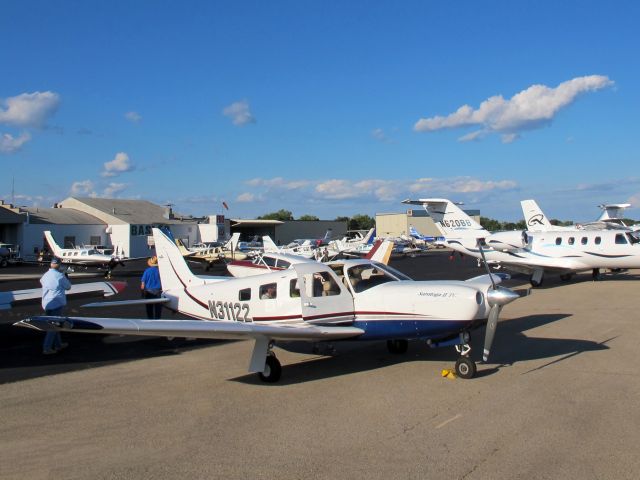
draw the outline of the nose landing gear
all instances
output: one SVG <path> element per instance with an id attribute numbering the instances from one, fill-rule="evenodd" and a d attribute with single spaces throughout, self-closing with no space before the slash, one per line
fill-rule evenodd
<path id="1" fill-rule="evenodd" d="M 472 348 L 467 344 L 464 344 L 455 346 L 456 350 L 460 353 L 460 356 L 456 362 L 455 367 L 455 372 L 458 377 L 465 379 L 471 379 L 476 375 L 477 369 L 476 363 L 472 360 L 468 356 Z"/>

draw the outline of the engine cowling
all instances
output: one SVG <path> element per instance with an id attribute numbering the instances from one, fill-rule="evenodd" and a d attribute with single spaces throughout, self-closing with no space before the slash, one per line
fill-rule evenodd
<path id="1" fill-rule="evenodd" d="M 526 247 L 527 243 L 527 238 L 526 231 L 516 231 L 510 231 L 498 232 L 491 234 L 484 239 L 487 246 L 499 251 L 514 251 Z"/>

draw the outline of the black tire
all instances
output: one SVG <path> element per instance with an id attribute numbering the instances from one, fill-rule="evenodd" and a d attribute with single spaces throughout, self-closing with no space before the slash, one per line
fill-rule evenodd
<path id="1" fill-rule="evenodd" d="M 465 379 L 471 379 L 476 375 L 477 369 L 475 362 L 467 357 L 462 356 L 456 361 L 455 368 L 455 372 L 458 377 Z"/>
<path id="2" fill-rule="evenodd" d="M 535 281 L 533 278 L 533 274 L 530 278 L 530 282 L 531 286 L 535 288 L 541 286 L 543 282 L 543 279 L 539 280 L 541 281 Z"/>
<path id="3" fill-rule="evenodd" d="M 3 257 L 0 261 L 0 267 L 4 268 L 8 266 L 8 260 L 4 258 Z"/>
<path id="4" fill-rule="evenodd" d="M 387 347 L 389 352 L 393 354 L 403 354 L 407 352 L 408 348 L 408 340 L 404 339 L 395 339 L 391 340 L 387 340 Z"/>
<path id="5" fill-rule="evenodd" d="M 281 377 L 282 369 L 281 365 L 279 361 L 275 355 L 268 355 L 266 359 L 265 370 L 258 374 L 260 378 L 263 382 L 270 383 L 274 383 L 278 381 Z"/>

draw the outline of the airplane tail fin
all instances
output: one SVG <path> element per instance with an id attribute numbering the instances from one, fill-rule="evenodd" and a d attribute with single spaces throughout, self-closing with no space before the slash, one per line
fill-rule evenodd
<path id="1" fill-rule="evenodd" d="M 183 242 L 179 239 L 175 239 L 175 243 L 179 251 L 182 256 L 189 256 L 193 254 L 193 252 L 190 252 L 186 247 Z"/>
<path id="2" fill-rule="evenodd" d="M 270 236 L 263 236 L 262 239 L 263 239 L 263 243 L 264 251 L 270 253 L 278 252 L 279 250 L 278 246 L 275 243 L 271 238 Z"/>
<path id="3" fill-rule="evenodd" d="M 413 225 L 410 225 L 409 232 L 410 230 L 410 236 L 418 239 L 422 238 L 422 235 L 417 231 Z"/>
<path id="4" fill-rule="evenodd" d="M 237 248 L 239 242 L 240 234 L 239 232 L 235 232 L 231 237 L 224 245 L 223 248 L 232 252 L 234 252 Z"/>
<path id="5" fill-rule="evenodd" d="M 331 240 L 332 236 L 333 233 L 331 228 L 328 228 L 322 240 L 322 243 L 327 243 Z"/>
<path id="6" fill-rule="evenodd" d="M 624 213 L 625 209 L 631 207 L 632 204 L 626 203 L 624 204 L 604 204 L 599 206 L 603 211 L 601 215 L 598 219 L 598 221 L 603 221 L 615 219 L 619 219 L 623 218 Z"/>
<path id="7" fill-rule="evenodd" d="M 373 244 L 375 239 L 376 233 L 376 228 L 374 227 L 370 229 L 362 240 L 363 244 Z"/>
<path id="8" fill-rule="evenodd" d="M 192 273 L 175 243 L 165 234 L 159 228 L 152 228 L 160 276 L 163 290 L 182 289 L 191 286 L 201 285 L 204 282 Z"/>
<path id="9" fill-rule="evenodd" d="M 378 240 L 374 246 L 365 258 L 374 261 L 388 265 L 394 245 L 394 242 L 387 240 Z"/>
<path id="10" fill-rule="evenodd" d="M 532 199 L 520 201 L 526 225 L 527 230 L 532 232 L 543 231 L 556 230 L 556 227 L 550 223 L 548 219 L 542 211 L 536 201 Z"/>
<path id="11" fill-rule="evenodd" d="M 483 238 L 490 233 L 456 205 L 448 199 L 420 199 L 418 200 L 405 200 L 401 203 L 417 205 L 422 205 L 433 220 L 437 227 L 447 239 L 474 239 Z"/>
<path id="12" fill-rule="evenodd" d="M 47 230 L 45 232 L 44 230 L 44 235 L 50 248 L 51 248 L 53 255 L 59 258 L 62 256 L 62 250 L 59 246 L 55 241 L 51 233 L 51 231 Z"/>

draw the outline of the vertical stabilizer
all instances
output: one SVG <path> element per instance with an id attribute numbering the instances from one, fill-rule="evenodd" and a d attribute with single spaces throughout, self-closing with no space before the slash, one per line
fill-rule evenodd
<path id="1" fill-rule="evenodd" d="M 163 291 L 174 289 L 180 289 L 203 284 L 204 282 L 192 273 L 175 243 L 157 228 L 153 228 L 153 234 L 155 245 L 156 254 L 158 258 L 158 265 Z"/>
<path id="2" fill-rule="evenodd" d="M 265 252 L 270 253 L 277 253 L 279 250 L 278 246 L 273 241 L 270 236 L 264 236 L 262 237 L 263 241 L 263 247 Z"/>
<path id="3" fill-rule="evenodd" d="M 388 265 L 394 245 L 394 242 L 387 240 L 378 240 L 374 246 L 371 250 L 365 257 L 367 259 L 378 262 L 383 264 Z"/>
<path id="4" fill-rule="evenodd" d="M 433 220 L 436 226 L 448 240 L 453 239 L 473 239 L 484 238 L 490 233 L 485 229 L 450 200 L 444 199 L 420 199 L 418 200 L 406 200 L 402 202 L 406 204 L 422 205 Z"/>
<path id="5" fill-rule="evenodd" d="M 62 257 L 62 250 L 55 241 L 51 233 L 51 231 L 47 230 L 44 233 L 45 238 L 54 256 L 59 258 Z"/>
<path id="6" fill-rule="evenodd" d="M 224 244 L 224 249 L 228 250 L 232 252 L 235 252 L 237 248 L 239 242 L 240 234 L 241 233 L 237 232 L 232 235 L 232 236 L 228 242 Z"/>
<path id="7" fill-rule="evenodd" d="M 527 231 L 536 232 L 558 230 L 555 226 L 551 224 L 548 219 L 542 211 L 535 200 L 530 199 L 521 201 L 521 205 L 526 225 Z"/>

